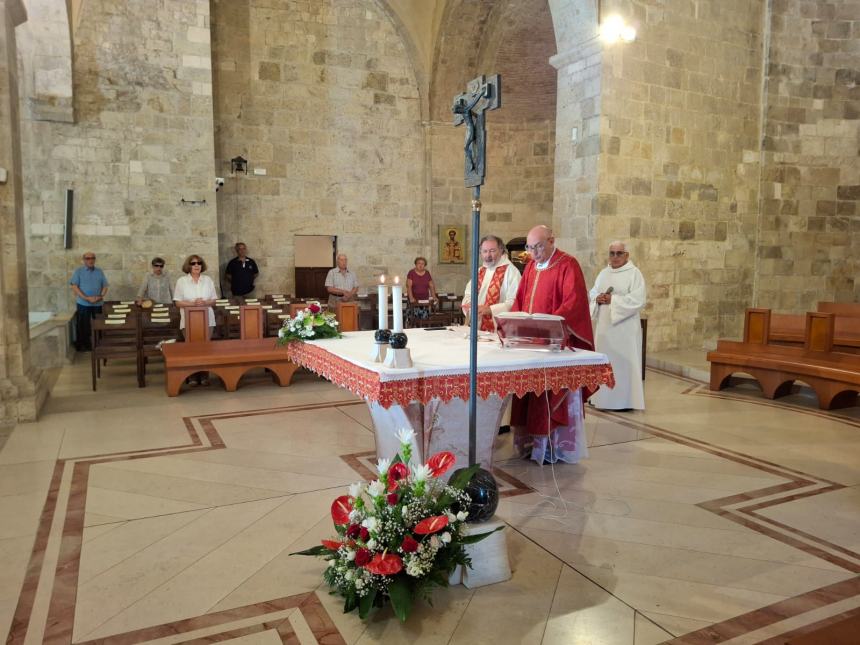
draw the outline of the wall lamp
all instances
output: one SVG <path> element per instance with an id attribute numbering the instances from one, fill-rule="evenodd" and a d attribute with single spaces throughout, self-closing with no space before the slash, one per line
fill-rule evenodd
<path id="1" fill-rule="evenodd" d="M 240 173 L 247 174 L 247 167 L 248 161 L 241 156 L 237 156 L 231 160 L 231 173 L 234 174 Z"/>
<path id="2" fill-rule="evenodd" d="M 635 28 L 631 25 L 627 25 L 622 17 L 617 15 L 612 15 L 602 22 L 599 29 L 601 39 L 608 44 L 615 43 L 619 41 L 628 42 L 635 40 L 637 33 Z"/>

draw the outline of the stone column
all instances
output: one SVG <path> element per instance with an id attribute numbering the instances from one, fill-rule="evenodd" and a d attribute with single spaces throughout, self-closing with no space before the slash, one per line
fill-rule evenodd
<path id="1" fill-rule="evenodd" d="M 35 420 L 38 410 L 46 395 L 44 384 L 40 382 L 40 372 L 32 368 L 29 361 L 29 334 L 24 225 L 23 220 L 23 200 L 18 102 L 15 27 L 26 20 L 26 12 L 21 0 L 0 0 L 0 169 L 0 225 L 0 425 L 11 425 L 20 421 Z"/>
<path id="2" fill-rule="evenodd" d="M 598 195 L 599 157 L 601 143 L 600 124 L 601 80 L 603 65 L 602 45 L 596 37 L 591 37 L 552 57 L 549 62 L 558 70 L 553 227 L 559 247 L 577 257 L 586 271 L 595 263 L 596 218 L 612 205 L 609 199 L 600 200 Z"/>

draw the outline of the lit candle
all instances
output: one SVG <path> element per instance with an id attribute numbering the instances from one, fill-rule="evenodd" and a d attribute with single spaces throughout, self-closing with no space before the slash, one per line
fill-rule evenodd
<path id="1" fill-rule="evenodd" d="M 379 329 L 387 329 L 388 321 L 388 288 L 385 282 L 385 275 L 383 274 L 380 278 L 378 289 Z"/>
<path id="2" fill-rule="evenodd" d="M 392 288 L 393 323 L 393 333 L 399 333 L 403 331 L 403 317 L 402 294 L 402 287 L 399 283 L 399 276 L 395 276 Z"/>

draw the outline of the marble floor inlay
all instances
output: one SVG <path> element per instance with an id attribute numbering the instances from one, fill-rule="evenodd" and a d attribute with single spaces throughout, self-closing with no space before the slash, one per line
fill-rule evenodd
<path id="1" fill-rule="evenodd" d="M 433 606 L 420 606 L 405 626 L 383 609 L 364 622 L 342 610 L 321 582 L 321 562 L 288 555 L 330 534 L 329 504 L 351 481 L 372 476 L 374 441 L 369 414 L 362 401 L 309 374 L 298 373 L 293 386 L 279 389 L 252 375 L 235 394 L 203 387 L 171 400 L 164 396 L 157 367 L 146 389 L 135 388 L 133 367 L 117 363 L 97 394 L 88 391 L 85 363 L 65 367 L 40 422 L 16 427 L 0 450 L 0 568 L 0 625 L 9 643 L 173 643 L 227 641 L 239 643 L 626 643 L 776 643 L 860 613 L 860 422 L 852 411 L 820 412 L 802 391 L 785 402 L 767 401 L 744 385 L 714 394 L 699 382 L 649 369 L 646 385 L 647 411 L 635 413 L 587 411 L 590 456 L 580 464 L 540 467 L 515 456 L 509 434 L 497 438 L 494 467 L 503 497 L 497 514 L 506 522 L 513 579 L 476 590 L 455 587 L 435 592 Z"/>

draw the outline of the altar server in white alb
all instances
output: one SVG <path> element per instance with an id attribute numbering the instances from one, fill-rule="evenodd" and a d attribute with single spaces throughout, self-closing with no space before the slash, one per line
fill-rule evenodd
<path id="1" fill-rule="evenodd" d="M 479 287 L 478 296 L 479 305 L 475 308 L 481 331 L 495 332 L 494 315 L 510 311 L 516 296 L 521 277 L 519 271 L 509 260 L 505 252 L 504 242 L 498 236 L 488 235 L 482 238 L 480 246 L 482 264 L 478 274 Z M 465 315 L 471 319 L 471 280 L 466 286 L 462 307 Z"/>
<path id="2" fill-rule="evenodd" d="M 592 320 L 595 326 L 595 350 L 607 355 L 611 363 L 616 383 L 613 389 L 602 385 L 589 401 L 597 408 L 611 410 L 644 409 L 644 394 L 642 378 L 642 337 L 640 313 L 646 302 L 646 287 L 642 273 L 629 259 L 629 254 L 623 241 L 613 241 L 609 248 L 609 264 L 599 274 L 589 295 Z"/>

